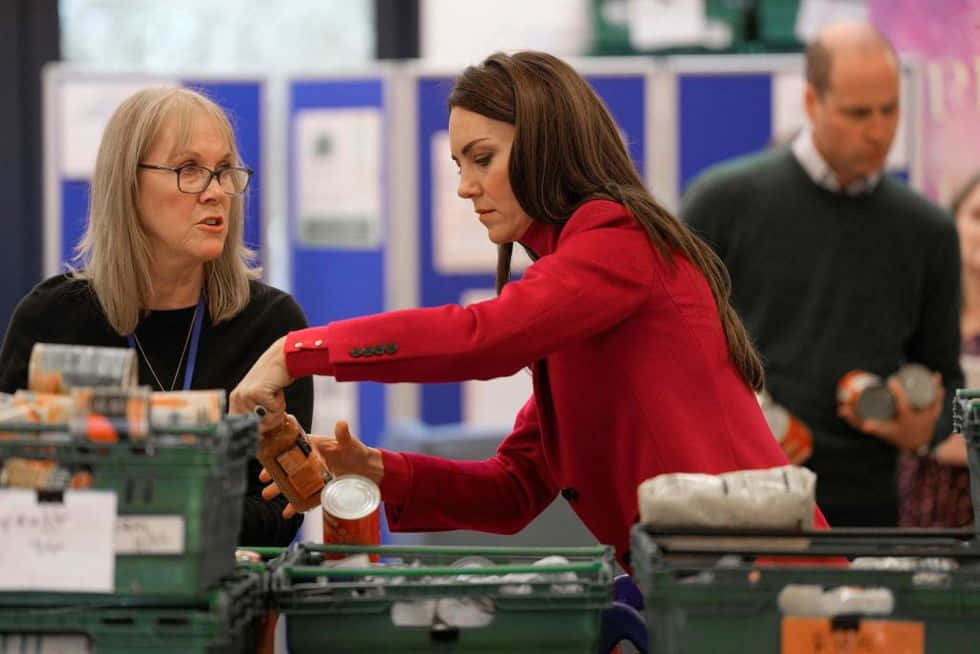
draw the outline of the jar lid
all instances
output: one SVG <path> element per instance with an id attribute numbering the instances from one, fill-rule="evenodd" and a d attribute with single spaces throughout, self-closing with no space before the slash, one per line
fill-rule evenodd
<path id="1" fill-rule="evenodd" d="M 381 499 L 379 486 L 367 477 L 355 474 L 339 475 L 331 480 L 324 488 L 321 495 L 321 503 L 325 511 L 336 518 L 348 520 L 355 520 L 369 515 L 379 507 Z"/>

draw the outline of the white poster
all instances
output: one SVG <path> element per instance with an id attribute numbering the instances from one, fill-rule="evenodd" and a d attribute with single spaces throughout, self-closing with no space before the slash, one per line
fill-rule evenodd
<path id="1" fill-rule="evenodd" d="M 707 36 L 707 24 L 704 0 L 627 0 L 627 20 L 630 44 L 635 49 L 641 51 L 673 46 L 697 44 L 704 42 Z"/>
<path id="2" fill-rule="evenodd" d="M 314 412 L 312 420 L 312 433 L 333 435 L 335 424 L 339 419 L 347 422 L 353 434 L 360 436 L 358 429 L 358 399 L 356 382 L 339 382 L 332 377 L 326 376 L 314 376 Z"/>
<path id="3" fill-rule="evenodd" d="M 341 108 L 337 109 L 312 109 L 299 112 L 295 120 L 296 180 L 297 239 L 300 243 L 315 246 L 362 248 L 376 247 L 380 241 L 382 228 L 382 171 L 381 167 L 382 127 L 381 111 L 376 108 Z"/>
<path id="4" fill-rule="evenodd" d="M 433 264 L 436 271 L 445 274 L 493 273 L 496 269 L 497 246 L 489 240 L 488 231 L 479 220 L 471 200 L 461 198 L 457 193 L 459 178 L 458 168 L 451 158 L 448 130 L 434 133 L 431 140 L 432 192 L 431 203 L 433 215 Z M 526 256 L 517 254 L 521 247 L 515 247 L 511 271 L 522 271 L 529 262 Z"/>
<path id="5" fill-rule="evenodd" d="M 87 180 L 93 175 L 96 157 L 104 128 L 112 114 L 121 103 L 132 94 L 149 86 L 177 86 L 176 81 L 172 79 L 127 77 L 114 79 L 71 77 L 60 83 L 58 108 L 60 112 L 57 135 L 60 151 L 61 176 L 65 178 Z"/>
<path id="6" fill-rule="evenodd" d="M 469 426 L 480 427 L 499 427 L 510 428 L 519 410 L 527 401 L 533 390 L 532 379 L 529 368 L 524 368 L 510 376 L 485 381 L 475 380 L 463 382 L 461 386 L 462 405 L 461 410 L 463 423 Z M 471 289 L 463 294 L 460 303 L 464 306 L 493 298 L 495 294 L 494 289 Z"/>
<path id="7" fill-rule="evenodd" d="M 112 592 L 114 587 L 114 541 L 117 499 L 114 491 L 65 491 L 60 501 L 38 501 L 38 492 L 32 489 L 2 489 L 0 496 L 0 590 L 27 590 Z"/>

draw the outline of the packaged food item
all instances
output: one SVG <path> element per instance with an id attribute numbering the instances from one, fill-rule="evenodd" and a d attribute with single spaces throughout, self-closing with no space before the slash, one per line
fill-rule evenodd
<path id="1" fill-rule="evenodd" d="M 76 388 L 71 393 L 75 412 L 70 422 L 70 431 L 77 436 L 83 436 L 93 441 L 108 442 L 116 442 L 122 439 L 141 440 L 146 438 L 149 432 L 150 396 L 150 386 L 137 386 L 128 388 L 111 387 Z"/>
<path id="2" fill-rule="evenodd" d="M 854 370 L 845 374 L 838 383 L 837 394 L 838 403 L 852 406 L 855 413 L 860 419 L 892 420 L 897 415 L 897 406 L 895 398 L 884 379 L 877 375 L 863 370 Z M 915 363 L 910 363 L 902 365 L 891 378 L 896 379 L 902 386 L 910 406 L 914 409 L 922 409 L 931 405 L 936 399 L 936 385 L 933 379 L 933 373 L 925 366 Z"/>
<path id="3" fill-rule="evenodd" d="M 276 483 L 280 490 L 298 512 L 306 511 L 320 504 L 320 494 L 330 474 L 320 456 L 311 445 L 304 431 L 292 415 L 287 413 L 280 428 L 261 435 L 257 457 Z"/>
<path id="4" fill-rule="evenodd" d="M 150 425 L 154 430 L 167 431 L 177 430 L 183 427 L 196 427 L 218 423 L 226 410 L 226 393 L 224 389 L 214 389 L 212 390 L 196 390 L 161 392 L 152 392 L 149 399 L 150 405 Z"/>
<path id="5" fill-rule="evenodd" d="M 883 378 L 875 374 L 861 370 L 852 370 L 847 373 L 839 380 L 837 388 L 837 400 L 839 404 L 851 407 L 857 417 L 863 420 L 891 420 L 896 414 L 896 406 L 894 397 L 887 387 Z"/>
<path id="6" fill-rule="evenodd" d="M 31 459 L 12 457 L 4 461 L 0 473 L 0 487 L 23 488 L 42 490 L 86 489 L 93 487 L 94 479 L 91 471 L 85 468 L 78 468 L 73 471 L 54 460 Z"/>
<path id="7" fill-rule="evenodd" d="M 756 394 L 758 401 L 772 433 L 792 463 L 799 463 L 806 460 L 812 454 L 813 444 L 812 432 L 809 427 L 782 405 L 776 402 L 768 391 L 764 390 Z"/>
<path id="8" fill-rule="evenodd" d="M 28 370 L 28 389 L 34 391 L 66 394 L 74 387 L 88 387 L 107 386 L 128 387 L 135 386 L 138 382 L 137 360 L 134 351 L 128 348 L 119 348 L 43 343 L 35 343 L 32 349 Z"/>
<path id="9" fill-rule="evenodd" d="M 367 477 L 355 474 L 339 475 L 329 481 L 324 488 L 321 495 L 321 501 L 323 517 L 323 544 L 366 545 L 380 545 L 380 491 L 377 485 Z M 377 562 L 377 555 L 371 555 L 371 560 Z M 333 558 L 332 554 L 326 558 Z"/>
<path id="10" fill-rule="evenodd" d="M 925 366 L 917 363 L 909 363 L 900 367 L 894 376 L 902 386 L 909 403 L 913 408 L 920 409 L 930 406 L 936 398 L 937 390 L 932 371 Z"/>

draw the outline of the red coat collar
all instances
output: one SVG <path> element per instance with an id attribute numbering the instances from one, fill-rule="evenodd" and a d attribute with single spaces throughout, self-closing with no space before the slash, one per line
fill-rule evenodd
<path id="1" fill-rule="evenodd" d="M 518 242 L 539 257 L 544 256 L 554 251 L 557 245 L 561 231 L 560 226 L 546 223 L 536 220 L 532 220 L 531 224 L 523 235 Z"/>

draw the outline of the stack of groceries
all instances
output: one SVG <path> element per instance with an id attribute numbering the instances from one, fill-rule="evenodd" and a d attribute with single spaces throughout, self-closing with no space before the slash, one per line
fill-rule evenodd
<path id="1" fill-rule="evenodd" d="M 51 443 L 115 443 L 121 441 L 151 441 L 155 444 L 195 444 L 203 435 L 202 429 L 217 424 L 225 412 L 226 398 L 224 389 L 163 392 L 152 392 L 149 387 L 137 385 L 137 365 L 134 352 L 128 349 L 39 343 L 33 348 L 29 366 L 28 387 L 11 394 L 0 394 L 0 441 L 31 439 Z M 53 460 L 11 457 L 4 460 L 0 476 L 0 486 L 54 490 L 92 488 L 92 471 L 84 468 L 71 469 Z"/>

